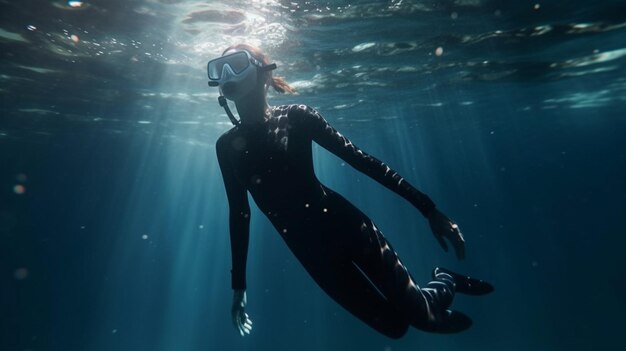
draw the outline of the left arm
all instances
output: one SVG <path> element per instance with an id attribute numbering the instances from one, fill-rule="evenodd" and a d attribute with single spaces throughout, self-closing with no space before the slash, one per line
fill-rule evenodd
<path id="1" fill-rule="evenodd" d="M 407 200 L 413 205 L 427 218 L 435 211 L 435 204 L 427 195 L 421 192 L 414 187 L 394 170 L 384 163 L 376 158 L 364 152 L 334 128 L 316 111 L 307 106 L 306 115 L 307 126 L 311 132 L 311 136 L 314 141 L 346 162 L 359 171 L 370 177 Z"/>
<path id="2" fill-rule="evenodd" d="M 312 140 L 339 157 L 356 169 L 370 177 L 407 200 L 413 205 L 429 220 L 429 224 L 435 237 L 446 253 L 448 248 L 444 238 L 451 242 L 459 259 L 464 259 L 465 255 L 464 239 L 457 224 L 452 221 L 445 215 L 436 209 L 434 202 L 425 194 L 415 188 L 395 171 L 378 159 L 364 152 L 356 146 L 348 139 L 331 126 L 316 110 L 306 106 L 304 118 L 311 134 Z"/>

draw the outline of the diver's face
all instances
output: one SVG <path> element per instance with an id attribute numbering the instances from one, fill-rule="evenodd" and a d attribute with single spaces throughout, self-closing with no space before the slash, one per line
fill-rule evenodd
<path id="1" fill-rule="evenodd" d="M 257 68 L 249 62 L 249 60 L 246 55 L 246 68 L 240 71 L 235 67 L 237 64 L 241 65 L 240 62 L 229 64 L 225 64 L 222 69 L 220 80 L 219 89 L 223 96 L 229 100 L 237 102 L 240 101 L 250 94 L 257 86 Z M 247 53 L 243 50 L 232 49 L 224 53 L 224 57 L 239 52 L 244 52 L 247 56 Z M 243 55 L 237 57 L 241 58 Z"/>

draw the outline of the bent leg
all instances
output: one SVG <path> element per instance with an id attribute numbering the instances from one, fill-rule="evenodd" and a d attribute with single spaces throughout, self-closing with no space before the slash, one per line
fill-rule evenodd
<path id="1" fill-rule="evenodd" d="M 391 304 L 395 306 L 398 311 L 402 311 L 413 326 L 422 330 L 436 332 L 457 332 L 468 328 L 472 320 L 457 313 L 453 315 L 447 310 L 453 300 L 455 289 L 454 281 L 452 277 L 444 273 L 438 274 L 424 289 L 418 286 L 389 243 L 371 220 L 364 216 L 361 228 L 361 236 L 352 248 L 352 259 L 356 264 L 371 280 Z M 451 317 L 455 318 L 457 323 L 453 323 Z"/>
<path id="2" fill-rule="evenodd" d="M 352 314 L 382 334 L 395 339 L 402 337 L 408 329 L 409 321 L 385 298 L 362 272 L 350 260 L 342 260 L 322 269 L 318 265 L 315 270 L 310 272 L 317 283 L 329 296 Z"/>

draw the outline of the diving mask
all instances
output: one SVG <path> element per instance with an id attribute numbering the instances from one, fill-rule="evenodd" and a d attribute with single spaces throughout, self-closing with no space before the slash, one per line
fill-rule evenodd
<path id="1" fill-rule="evenodd" d="M 218 86 L 222 95 L 226 98 L 233 101 L 240 99 L 251 91 L 257 83 L 258 75 L 258 70 L 267 71 L 277 68 L 275 64 L 265 65 L 254 57 L 246 50 L 241 50 L 209 61 L 207 65 L 207 70 L 210 86 Z"/>

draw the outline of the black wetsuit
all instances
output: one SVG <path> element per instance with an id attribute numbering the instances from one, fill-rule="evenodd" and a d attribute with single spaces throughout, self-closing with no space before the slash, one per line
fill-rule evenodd
<path id="1" fill-rule="evenodd" d="M 249 235 L 250 212 L 247 197 L 248 190 L 259 208 L 269 219 L 298 259 L 320 287 L 336 301 L 353 314 L 383 334 L 396 338 L 402 336 L 410 325 L 424 330 L 437 331 L 446 318 L 446 311 L 454 295 L 454 283 L 448 274 L 439 275 L 425 288 L 419 288 L 388 242 L 370 219 L 342 196 L 321 184 L 314 173 L 312 158 L 312 140 L 409 201 L 425 216 L 435 209 L 434 203 L 381 161 L 363 152 L 328 124 L 318 112 L 304 104 L 272 107 L 270 117 L 263 122 L 249 125 L 241 124 L 222 135 L 217 142 L 216 148 L 229 202 L 232 258 L 232 289 L 246 289 L 245 275 Z"/>

